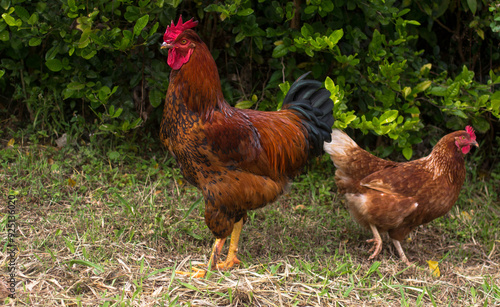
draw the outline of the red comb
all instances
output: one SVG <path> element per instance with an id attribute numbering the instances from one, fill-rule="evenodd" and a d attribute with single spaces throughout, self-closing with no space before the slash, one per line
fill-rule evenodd
<path id="1" fill-rule="evenodd" d="M 466 131 L 470 136 L 472 140 L 476 140 L 476 136 L 473 128 L 471 127 L 473 126 L 466 126 L 465 131 L 466 129 Z"/>
<path id="2" fill-rule="evenodd" d="M 175 40 L 179 34 L 183 32 L 184 30 L 189 29 L 195 27 L 198 23 L 198 21 L 193 21 L 193 18 L 187 22 L 183 23 L 182 16 L 180 16 L 177 25 L 174 25 L 174 21 L 172 19 L 170 27 L 168 25 L 163 38 L 165 42 L 172 41 L 170 40 Z"/>

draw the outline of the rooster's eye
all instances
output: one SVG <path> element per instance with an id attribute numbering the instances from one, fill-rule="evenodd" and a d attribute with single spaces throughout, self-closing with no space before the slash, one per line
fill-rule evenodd
<path id="1" fill-rule="evenodd" d="M 185 40 L 184 38 L 182 41 L 181 39 L 181 44 L 185 45 L 187 42 L 186 38 Z"/>

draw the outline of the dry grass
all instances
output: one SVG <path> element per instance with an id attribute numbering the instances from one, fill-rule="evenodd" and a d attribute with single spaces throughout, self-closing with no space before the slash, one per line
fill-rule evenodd
<path id="1" fill-rule="evenodd" d="M 298 179 L 292 191 L 277 203 L 250 214 L 240 242 L 241 267 L 225 272 L 211 272 L 206 279 L 191 279 L 173 274 L 175 269 L 189 270 L 190 265 L 206 262 L 213 239 L 203 220 L 203 205 L 197 205 L 199 195 L 196 190 L 184 184 L 168 159 L 157 159 L 150 155 L 113 162 L 91 150 L 87 152 L 83 149 L 58 152 L 48 148 L 14 148 L 0 151 L 0 180 L 5 202 L 9 191 L 17 193 L 18 254 L 16 300 L 6 300 L 6 305 L 29 306 L 329 306 L 446 306 L 458 303 L 464 306 L 500 306 L 500 249 L 498 204 L 495 183 L 479 182 L 464 189 L 458 204 L 449 215 L 417 229 L 403 246 L 413 266 L 402 265 L 387 239 L 382 252 L 375 262 L 367 260 L 370 234 L 353 223 L 334 191 L 329 170 L 315 170 Z M 441 277 L 434 277 L 430 271 L 426 260 L 440 261 Z M 3 282 L 6 277 L 8 255 L 5 248 L 0 253 Z M 5 236 L 6 214 L 2 211 L 1 235 Z M 77 182 L 73 187 L 69 178 Z"/>

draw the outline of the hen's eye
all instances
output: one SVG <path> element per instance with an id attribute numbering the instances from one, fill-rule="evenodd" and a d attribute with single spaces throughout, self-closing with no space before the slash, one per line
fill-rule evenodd
<path id="1" fill-rule="evenodd" d="M 185 45 L 187 42 L 186 38 L 185 40 L 184 38 L 182 41 L 181 39 L 181 44 Z"/>

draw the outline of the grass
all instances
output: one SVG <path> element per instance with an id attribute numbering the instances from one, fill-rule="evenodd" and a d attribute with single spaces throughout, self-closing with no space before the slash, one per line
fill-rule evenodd
<path id="1" fill-rule="evenodd" d="M 331 162 L 326 157 L 311 164 L 306 173 L 295 180 L 292 189 L 277 202 L 260 210 L 250 212 L 240 243 L 241 267 L 225 272 L 211 272 L 206 279 L 191 279 L 173 274 L 175 269 L 188 270 L 191 265 L 206 262 L 214 239 L 204 222 L 202 200 L 198 191 L 184 182 L 172 158 L 153 140 L 136 141 L 137 145 L 120 143 L 101 147 L 90 144 L 69 145 L 61 149 L 37 144 L 6 146 L 8 140 L 1 140 L 0 163 L 1 203 L 7 203 L 9 193 L 16 195 L 18 247 L 16 299 L 5 298 L 5 305 L 30 306 L 352 306 L 451 306 L 459 302 L 464 306 L 500 306 L 500 214 L 498 181 L 475 177 L 473 161 L 468 164 L 468 177 L 458 201 L 449 214 L 413 231 L 403 247 L 413 266 L 405 267 L 386 238 L 381 254 L 373 261 L 367 261 L 370 233 L 354 223 L 336 193 Z M 7 247 L 4 243 L 1 253 L 2 274 L 1 283 L 6 283 L 8 265 Z M 6 210 L 1 211 L 0 232 L 5 243 L 7 222 Z M 440 277 L 433 276 L 426 260 L 439 261 Z"/>

